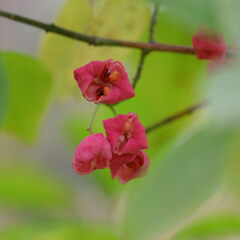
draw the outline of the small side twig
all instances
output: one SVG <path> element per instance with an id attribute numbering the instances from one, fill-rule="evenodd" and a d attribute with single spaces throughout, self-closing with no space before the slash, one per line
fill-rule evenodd
<path id="1" fill-rule="evenodd" d="M 136 73 L 133 79 L 133 89 L 135 89 L 138 81 L 140 79 L 143 68 L 147 54 L 149 53 L 149 51 L 145 49 L 144 48 L 141 52 L 141 53 L 137 69 Z"/>
<path id="2" fill-rule="evenodd" d="M 154 4 L 154 8 L 153 13 L 151 20 L 149 32 L 149 40 L 150 44 L 152 42 L 154 42 L 155 38 L 154 40 L 155 32 L 155 27 L 157 23 L 158 18 L 157 20 L 157 18 L 159 10 L 159 3 L 155 2 Z"/>
<path id="3" fill-rule="evenodd" d="M 117 116 L 118 115 L 116 110 L 114 106 L 116 106 L 118 103 L 113 104 L 101 103 L 110 109 L 114 116 Z"/>
<path id="4" fill-rule="evenodd" d="M 133 88 L 135 89 L 139 79 L 140 79 L 144 64 L 147 56 L 150 52 L 152 50 L 148 49 L 143 49 L 142 48 L 137 70 L 135 75 L 133 79 Z M 159 8 L 159 4 L 157 3 L 154 4 L 154 9 L 153 14 L 151 20 L 149 31 L 149 44 L 154 43 L 155 25 L 156 27 L 157 21 L 157 17 Z"/>
<path id="5" fill-rule="evenodd" d="M 201 108 L 207 105 L 207 102 L 202 102 L 188 108 L 183 110 L 183 111 L 177 113 L 162 120 L 146 128 L 146 133 L 149 133 L 163 126 L 171 123 L 181 118 L 191 114 Z"/>

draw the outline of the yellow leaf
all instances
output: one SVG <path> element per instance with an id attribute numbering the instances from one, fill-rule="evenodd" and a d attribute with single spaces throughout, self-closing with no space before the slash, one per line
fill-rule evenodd
<path id="1" fill-rule="evenodd" d="M 136 0 L 107 0 L 103 7 L 99 9 L 99 13 L 97 17 L 93 16 L 89 2 L 85 0 L 69 0 L 64 7 L 57 20 L 56 19 L 56 24 L 71 30 L 77 31 L 86 34 L 104 37 L 107 38 L 122 39 L 136 41 L 141 37 L 149 22 L 150 15 L 147 7 L 143 2 Z M 73 89 L 76 89 L 76 93 L 80 95 L 72 74 L 73 70 L 93 60 L 103 60 L 111 58 L 115 60 L 124 61 L 129 53 L 130 49 L 114 47 L 97 47 L 88 45 L 85 43 L 70 39 L 54 34 L 50 33 L 44 37 L 41 54 L 43 59 L 49 66 L 53 73 L 56 80 L 57 94 L 65 95 L 71 91 L 71 96 L 73 93 Z"/>

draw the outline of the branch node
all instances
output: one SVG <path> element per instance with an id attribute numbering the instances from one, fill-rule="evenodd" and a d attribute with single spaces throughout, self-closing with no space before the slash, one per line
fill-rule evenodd
<path id="1" fill-rule="evenodd" d="M 92 36 L 90 44 L 96 46 L 100 45 L 100 39 L 96 36 Z"/>
<path id="2" fill-rule="evenodd" d="M 159 4 L 157 3 L 155 3 L 154 8 L 153 16 L 152 16 L 150 24 L 149 33 L 149 45 L 148 43 L 149 48 L 144 48 L 142 49 L 140 58 L 137 70 L 135 76 L 133 80 L 133 88 L 135 89 L 136 86 L 139 79 L 140 79 L 143 68 L 144 63 L 146 58 L 148 54 L 152 51 L 151 46 L 154 48 L 156 45 L 155 41 L 154 40 L 154 33 L 155 33 L 154 29 L 157 22 L 157 17 L 159 6 Z"/>
<path id="3" fill-rule="evenodd" d="M 46 24 L 46 25 L 45 29 L 44 29 L 46 33 L 51 32 L 53 28 L 54 29 L 56 26 L 56 25 L 52 23 L 53 24 Z"/>

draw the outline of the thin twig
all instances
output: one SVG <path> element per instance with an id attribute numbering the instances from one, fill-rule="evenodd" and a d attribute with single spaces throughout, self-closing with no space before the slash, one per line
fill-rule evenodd
<path id="1" fill-rule="evenodd" d="M 97 112 L 100 106 L 100 104 L 96 105 L 96 106 L 92 116 L 89 124 L 89 128 L 86 130 L 89 131 L 90 134 L 93 134 L 93 128 L 92 130 L 93 123 L 95 119 Z"/>
<path id="2" fill-rule="evenodd" d="M 132 84 L 134 89 L 135 89 L 139 79 L 141 78 L 141 76 L 144 64 L 147 56 L 151 50 L 149 49 L 142 49 L 139 61 L 137 70 L 135 75 L 133 79 L 133 84 Z M 157 21 L 157 17 L 159 9 L 159 4 L 157 3 L 155 3 L 154 6 L 153 14 L 151 19 L 149 31 L 149 44 L 154 43 L 155 25 L 156 27 Z"/>
<path id="3" fill-rule="evenodd" d="M 133 89 L 135 89 L 139 79 L 140 79 L 142 72 L 146 57 L 148 53 L 148 50 L 144 49 L 141 52 L 141 53 L 137 69 L 136 73 L 133 79 L 133 84 L 132 82 Z"/>
<path id="4" fill-rule="evenodd" d="M 155 38 L 154 40 L 155 36 L 155 29 L 157 22 L 157 18 L 159 10 L 159 4 L 160 3 L 156 2 L 154 4 L 153 14 L 151 20 L 150 28 L 149 33 L 149 40 L 150 44 L 152 42 L 154 42 Z"/>
<path id="5" fill-rule="evenodd" d="M 194 105 L 184 110 L 166 118 L 146 128 L 146 133 L 149 133 L 163 126 L 173 122 L 174 121 L 191 114 L 201 108 L 207 105 L 207 103 L 205 102 L 201 102 L 201 103 Z"/>
<path id="6" fill-rule="evenodd" d="M 107 105 L 111 110 L 115 117 L 116 116 L 118 115 L 114 107 L 112 106 L 114 105 Z"/>
<path id="7" fill-rule="evenodd" d="M 85 42 L 92 45 L 99 46 L 110 46 L 123 47 L 139 49 L 147 49 L 153 51 L 159 51 L 179 53 L 188 54 L 195 54 L 194 50 L 192 47 L 173 45 L 158 43 L 155 42 L 151 43 L 138 42 L 118 40 L 98 37 L 94 36 L 87 35 L 69 30 L 58 26 L 54 24 L 49 24 L 25 17 L 15 14 L 0 10 L 0 16 L 14 21 L 19 22 L 38 28 L 45 30 L 46 32 L 50 32 L 80 41 Z"/>

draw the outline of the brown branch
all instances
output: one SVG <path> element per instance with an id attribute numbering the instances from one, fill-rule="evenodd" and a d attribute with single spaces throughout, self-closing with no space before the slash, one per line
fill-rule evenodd
<path id="1" fill-rule="evenodd" d="M 205 102 L 201 102 L 201 103 L 194 105 L 184 110 L 173 115 L 162 120 L 161 121 L 154 124 L 146 128 L 146 133 L 149 133 L 165 125 L 172 123 L 172 122 L 177 120 L 183 117 L 185 117 L 191 114 L 201 108 L 207 105 L 207 103 Z"/>
<path id="2" fill-rule="evenodd" d="M 147 49 L 142 49 L 139 61 L 137 70 L 135 75 L 133 79 L 133 84 L 132 84 L 134 89 L 135 89 L 139 79 L 141 78 L 141 76 L 144 64 L 147 56 L 151 50 Z M 154 43 L 154 39 L 155 27 L 157 23 L 157 17 L 159 8 L 159 4 L 157 3 L 155 3 L 154 6 L 153 14 L 151 20 L 149 31 L 149 44 Z"/>
<path id="3" fill-rule="evenodd" d="M 164 44 L 152 42 L 154 43 L 150 43 L 138 42 L 118 40 L 113 39 L 103 38 L 95 36 L 91 36 L 76 32 L 60 27 L 54 24 L 49 24 L 25 17 L 15 14 L 0 10 L 0 16 L 14 21 L 23 23 L 43 30 L 70 38 L 80 41 L 85 42 L 92 45 L 99 46 L 110 46 L 123 47 L 139 49 L 145 49 L 153 51 L 159 51 L 179 53 L 188 54 L 195 54 L 194 49 L 191 47 Z"/>

